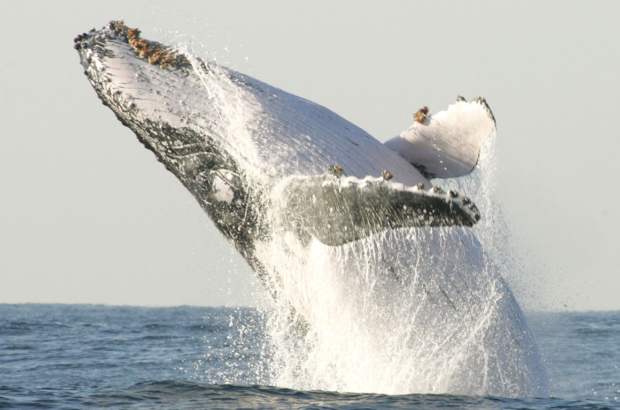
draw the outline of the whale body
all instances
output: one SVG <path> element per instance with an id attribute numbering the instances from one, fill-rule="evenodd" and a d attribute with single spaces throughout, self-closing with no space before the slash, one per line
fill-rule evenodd
<path id="1" fill-rule="evenodd" d="M 445 111 L 431 115 L 425 107 L 416 113 L 413 126 L 385 144 L 326 108 L 199 57 L 141 38 L 139 31 L 114 21 L 103 28 L 79 35 L 74 41 L 87 77 L 100 98 L 137 137 L 192 194 L 227 240 L 239 251 L 285 313 L 297 337 L 304 340 L 303 353 L 280 352 L 279 361 L 296 363 L 280 371 L 273 380 L 291 387 L 396 393 L 418 392 L 518 396 L 546 394 L 546 382 L 536 345 L 514 296 L 496 268 L 487 263 L 483 248 L 471 229 L 482 215 L 471 199 L 432 185 L 431 179 L 460 177 L 474 170 L 482 144 L 495 133 L 495 120 L 484 98 L 468 102 L 460 98 Z"/>

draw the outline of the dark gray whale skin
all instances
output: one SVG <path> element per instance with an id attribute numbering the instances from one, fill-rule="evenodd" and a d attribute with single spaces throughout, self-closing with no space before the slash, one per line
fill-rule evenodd
<path id="1" fill-rule="evenodd" d="M 262 225 L 259 217 L 261 204 L 261 191 L 253 189 L 251 185 L 244 182 L 235 160 L 224 150 L 220 147 L 208 133 L 199 134 L 191 127 L 175 127 L 165 121 L 155 122 L 143 115 L 142 111 L 133 104 L 125 100 L 121 91 L 112 92 L 104 86 L 110 81 L 105 77 L 105 72 L 99 69 L 93 62 L 93 55 L 103 59 L 116 57 L 107 48 L 108 41 L 127 42 L 126 29 L 119 29 L 111 22 L 107 27 L 99 31 L 92 30 L 77 37 L 74 45 L 79 53 L 84 72 L 103 104 L 111 109 L 121 123 L 133 131 L 140 142 L 156 156 L 157 160 L 176 176 L 185 187 L 190 191 L 221 233 L 232 243 L 262 280 L 266 279 L 262 265 L 254 256 L 254 243 L 256 239 L 269 234 L 268 227 Z M 220 175 L 216 170 L 225 170 L 230 172 L 231 177 L 227 181 L 235 198 L 229 202 L 217 200 L 214 179 Z M 191 68 L 186 60 L 180 59 L 169 69 L 171 75 L 186 76 Z"/>
<path id="2" fill-rule="evenodd" d="M 264 186 L 251 182 L 237 161 L 215 137 L 207 125 L 201 125 L 200 132 L 190 125 L 192 118 L 186 118 L 187 126 L 172 125 L 163 117 L 155 121 L 135 102 L 126 97 L 122 84 L 115 88 L 111 86 L 116 80 L 101 63 L 128 56 L 114 54 L 121 50 L 149 63 L 154 53 L 164 51 L 167 55 L 166 65 L 155 62 L 153 69 L 160 71 L 163 79 L 169 76 L 184 78 L 195 74 L 195 68 L 187 57 L 158 43 L 143 40 L 120 22 L 111 22 L 107 27 L 79 35 L 75 42 L 85 74 L 102 102 L 114 112 L 121 123 L 131 129 L 141 141 L 169 171 L 173 173 L 192 194 L 220 231 L 243 256 L 269 289 L 275 289 L 268 281 L 264 266 L 255 256 L 255 243 L 270 238 L 274 228 L 265 218 L 266 208 L 274 206 L 268 193 L 274 186 Z M 447 194 L 437 188 L 433 191 L 395 189 L 390 179 L 391 175 L 386 172 L 382 180 L 367 182 L 362 185 L 359 181 L 344 181 L 345 175 L 340 166 L 328 168 L 324 174 L 302 178 L 284 175 L 274 185 L 287 177 L 292 178 L 284 191 L 286 199 L 281 207 L 282 222 L 284 227 L 293 231 L 305 244 L 314 236 L 326 245 L 336 246 L 354 241 L 383 230 L 424 226 L 472 226 L 480 219 L 479 212 L 471 201 L 451 191 Z M 251 87 L 265 93 L 268 86 L 230 70 L 224 69 L 230 79 L 242 87 Z M 222 201 L 216 186 L 217 178 L 226 183 L 233 195 L 230 201 Z M 209 72 L 211 64 L 198 60 L 199 69 Z M 161 97 L 154 91 L 149 98 L 154 101 Z M 144 42 L 140 52 L 136 45 L 140 41 Z M 142 74 L 137 70 L 136 77 Z"/>

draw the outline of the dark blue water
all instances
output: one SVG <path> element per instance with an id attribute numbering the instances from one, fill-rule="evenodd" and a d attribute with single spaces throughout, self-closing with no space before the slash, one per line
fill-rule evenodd
<path id="1" fill-rule="evenodd" d="M 201 409 L 206 408 L 321 408 L 348 409 L 373 408 L 492 408 L 509 409 L 580 408 L 599 409 L 620 408 L 620 312 L 586 313 L 541 313 L 529 315 L 530 323 L 537 337 L 551 377 L 552 397 L 516 399 L 443 395 L 400 395 L 396 396 L 291 390 L 265 385 L 270 370 L 261 364 L 265 316 L 255 309 L 178 307 L 167 308 L 112 307 L 80 305 L 0 305 L 0 408 L 149 408 Z"/>

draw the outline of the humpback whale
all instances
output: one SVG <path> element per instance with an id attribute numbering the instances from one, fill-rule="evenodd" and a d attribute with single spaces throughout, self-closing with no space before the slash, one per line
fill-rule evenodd
<path id="1" fill-rule="evenodd" d="M 467 101 L 461 97 L 446 110 L 432 115 L 426 107 L 415 113 L 413 126 L 384 144 L 328 109 L 186 51 L 142 38 L 139 30 L 127 27 L 122 21 L 113 21 L 103 28 L 76 36 L 75 45 L 88 79 L 100 98 L 157 158 L 190 191 L 224 237 L 238 250 L 285 313 L 304 344 L 302 352 L 280 351 L 279 362 L 297 361 L 274 376 L 274 382 L 294 387 L 355 391 L 456 393 L 513 396 L 544 394 L 547 385 L 536 346 L 522 313 L 499 268 L 492 265 L 471 228 L 483 217 L 471 198 L 432 184 L 439 179 L 464 177 L 476 167 L 482 145 L 496 133 L 495 118 L 483 97 Z"/>

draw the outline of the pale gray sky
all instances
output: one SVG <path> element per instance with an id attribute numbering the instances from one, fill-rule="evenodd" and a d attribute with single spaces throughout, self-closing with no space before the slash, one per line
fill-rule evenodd
<path id="1" fill-rule="evenodd" d="M 620 112 L 620 55 L 618 51 L 620 2 L 603 2 L 410 2 L 315 1 L 309 2 L 139 2 L 117 1 L 93 2 L 1 2 L 0 37 L 4 40 L 0 60 L 0 122 L 3 144 L 0 153 L 0 303 L 39 302 L 151 305 L 212 305 L 252 303 L 253 275 L 182 186 L 99 101 L 82 72 L 72 39 L 80 33 L 118 18 L 143 31 L 143 37 L 169 42 L 185 40 L 229 66 L 278 87 L 328 107 L 384 141 L 411 125 L 412 113 L 425 104 L 437 112 L 453 102 L 456 95 L 487 97 L 498 122 L 499 171 L 497 182 L 504 212 L 523 260 L 522 287 L 534 289 L 544 305 L 557 309 L 620 309 L 620 212 L 615 205 L 620 199 L 615 183 L 620 173 L 620 137 L 616 123 Z"/>

